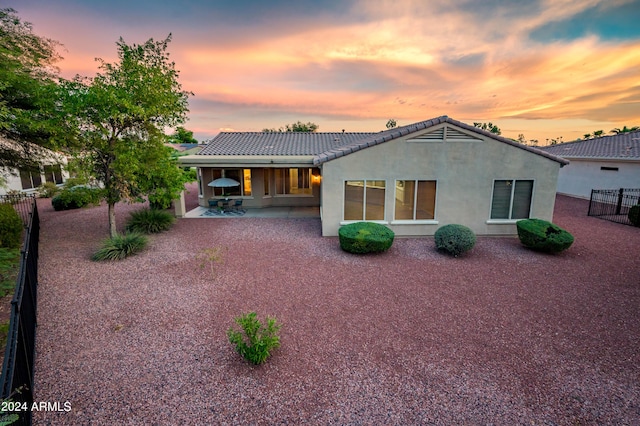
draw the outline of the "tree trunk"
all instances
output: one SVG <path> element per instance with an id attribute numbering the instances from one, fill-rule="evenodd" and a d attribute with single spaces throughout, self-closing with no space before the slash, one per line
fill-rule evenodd
<path id="1" fill-rule="evenodd" d="M 116 218 L 115 213 L 115 203 L 109 203 L 108 206 L 109 225 L 109 229 L 110 235 L 112 238 L 117 236 Z"/>

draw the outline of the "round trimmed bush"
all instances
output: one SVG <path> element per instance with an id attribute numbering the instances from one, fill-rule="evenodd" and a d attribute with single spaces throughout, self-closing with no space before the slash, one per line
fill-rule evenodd
<path id="1" fill-rule="evenodd" d="M 69 188 L 66 188 L 61 191 L 51 199 L 52 205 L 55 211 L 74 209 L 80 208 L 90 204 L 96 204 L 100 201 L 101 193 L 100 188 L 91 187 L 80 185 Z"/>
<path id="2" fill-rule="evenodd" d="M 476 235 L 471 229 L 465 226 L 457 224 L 450 224 L 439 228 L 434 234 L 435 244 L 438 250 L 445 251 L 454 256 L 457 256 L 472 249 L 476 242 Z"/>
<path id="3" fill-rule="evenodd" d="M 540 251 L 551 253 L 558 253 L 569 248 L 573 244 L 574 238 L 570 233 L 554 224 L 545 220 L 537 219 L 526 219 L 521 220 L 516 223 L 518 235 L 521 242 L 524 246 Z"/>
<path id="4" fill-rule="evenodd" d="M 11 203 L 0 203 L 0 247 L 11 248 L 18 248 L 20 245 L 23 228 L 23 224 L 22 220 Z"/>
<path id="5" fill-rule="evenodd" d="M 640 204 L 631 207 L 628 213 L 628 219 L 630 220 L 631 224 L 637 227 L 640 227 Z"/>
<path id="6" fill-rule="evenodd" d="M 383 252 L 389 249 L 392 245 L 395 235 L 390 229 L 380 224 L 369 222 L 357 222 L 340 227 L 339 232 L 338 231 L 340 244 L 342 249 L 348 252 L 357 254 L 375 252 Z"/>

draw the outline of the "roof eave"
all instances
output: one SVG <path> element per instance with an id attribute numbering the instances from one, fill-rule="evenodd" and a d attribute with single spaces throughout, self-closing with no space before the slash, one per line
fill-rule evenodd
<path id="1" fill-rule="evenodd" d="M 248 166 L 277 167 L 281 166 L 288 167 L 298 166 L 303 167 L 308 167 L 313 165 L 314 156 L 310 155 L 295 155 L 287 156 L 283 155 L 277 156 L 253 155 L 189 155 L 178 158 L 179 162 L 182 167 L 231 167 Z"/>

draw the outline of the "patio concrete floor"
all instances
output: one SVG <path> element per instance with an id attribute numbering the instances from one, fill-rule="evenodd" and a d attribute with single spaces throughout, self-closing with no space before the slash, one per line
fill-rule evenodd
<path id="1" fill-rule="evenodd" d="M 211 209 L 199 206 L 194 209 L 187 212 L 184 217 L 189 218 L 217 219 L 236 218 L 240 217 L 247 218 L 299 218 L 320 217 L 319 207 L 277 207 L 255 208 L 246 208 L 244 214 L 238 214 L 233 212 L 229 213 L 222 213 L 213 215 L 209 215 Z"/>

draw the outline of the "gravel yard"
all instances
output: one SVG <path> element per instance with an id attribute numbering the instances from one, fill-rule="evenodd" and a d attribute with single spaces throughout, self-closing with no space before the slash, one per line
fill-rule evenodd
<path id="1" fill-rule="evenodd" d="M 337 238 L 320 237 L 320 219 L 181 219 L 170 231 L 150 238 L 150 247 L 141 254 L 116 263 L 96 263 L 88 259 L 107 234 L 107 206 L 54 213 L 49 200 L 39 200 L 41 231 L 35 401 L 71 401 L 71 412 L 34 412 L 35 425 L 126 424 L 460 424 L 535 425 L 639 424 L 640 415 L 640 229 L 585 216 L 588 202 L 558 195 L 554 221 L 577 238 L 571 249 L 558 255 L 537 254 L 522 247 L 517 238 L 479 238 L 474 250 L 456 260 L 434 251 L 433 238 L 397 239 L 387 254 L 358 256 L 340 251 Z M 250 366 L 236 354 L 225 336 L 235 316 L 251 310 L 279 318 L 282 345 L 262 367 Z M 195 258 L 202 249 L 226 246 L 224 261 L 213 274 Z M 117 205 L 119 225 L 140 205 Z"/>

